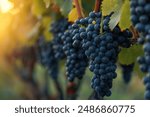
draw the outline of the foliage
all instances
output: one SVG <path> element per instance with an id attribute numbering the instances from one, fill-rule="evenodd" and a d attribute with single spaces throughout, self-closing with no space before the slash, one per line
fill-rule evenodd
<path id="1" fill-rule="evenodd" d="M 110 24 L 110 28 L 112 29 L 119 23 L 120 28 L 123 30 L 130 27 L 131 26 L 131 22 L 129 16 L 130 18 L 130 1 L 128 0 L 104 0 L 102 6 L 102 11 L 104 16 L 108 15 L 113 12 L 115 13 L 111 16 Z"/>
<path id="2" fill-rule="evenodd" d="M 73 0 L 18 0 L 9 0 L 13 3 L 13 8 L 8 11 L 4 13 L 0 7 L 0 48 L 1 46 L 0 53 L 0 62 L 1 66 L 0 69 L 7 69 L 6 67 L 8 64 L 8 71 L 12 71 L 11 64 L 12 66 L 15 64 L 9 63 L 11 58 L 14 63 L 18 65 L 19 60 L 19 67 L 23 66 L 20 61 L 18 58 L 14 60 L 14 53 L 19 51 L 25 48 L 36 47 L 37 42 L 40 36 L 42 35 L 46 41 L 52 41 L 54 39 L 54 35 L 50 31 L 52 23 L 59 20 L 59 19 L 64 18 L 68 20 L 69 22 L 74 23 L 78 19 L 79 15 L 76 5 Z M 139 67 L 136 62 L 137 57 L 143 55 L 142 46 L 137 43 L 138 33 L 135 35 L 136 30 L 131 28 L 132 24 L 130 19 L 131 15 L 130 10 L 130 0 L 100 0 L 103 2 L 99 6 L 102 13 L 102 21 L 107 16 L 111 14 L 109 23 L 109 27 L 112 31 L 117 26 L 123 31 L 127 29 L 133 32 L 133 37 L 129 41 L 133 42 L 131 47 L 127 48 L 121 48 L 121 51 L 118 57 L 118 64 L 124 64 L 128 65 L 134 63 L 135 63 L 135 68 L 134 73 L 138 74 L 138 77 L 141 77 L 141 73 L 139 71 Z M 96 0 L 78 0 L 82 11 L 83 17 L 87 17 L 91 11 L 93 11 L 95 6 L 94 5 Z M 101 27 L 99 32 L 103 35 L 102 24 L 100 24 Z M 65 64 L 61 63 L 60 68 Z M 136 41 L 135 43 L 132 41 Z"/>

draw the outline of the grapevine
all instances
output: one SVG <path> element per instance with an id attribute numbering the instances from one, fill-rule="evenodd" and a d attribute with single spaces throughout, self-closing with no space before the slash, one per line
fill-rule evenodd
<path id="1" fill-rule="evenodd" d="M 92 0 L 87 2 L 87 0 L 37 0 L 29 1 L 25 0 L 19 1 L 11 0 L 12 6 L 8 11 L 3 11 L 5 5 L 0 5 L 0 48 L 1 46 L 0 55 L 0 79 L 2 76 L 2 84 L 6 82 L 7 77 L 13 77 L 8 80 L 13 83 L 20 83 L 20 85 L 14 85 L 16 88 L 10 88 L 11 90 L 18 89 L 22 86 L 25 89 L 19 94 L 22 99 L 58 99 L 62 100 L 67 99 L 82 99 L 97 100 L 121 98 L 125 99 L 131 97 L 131 99 L 143 99 L 150 100 L 150 4 L 149 0 Z M 126 85 L 126 89 L 131 88 L 131 92 L 127 92 L 123 89 Z M 145 90 L 141 87 L 145 86 Z M 133 96 L 136 92 L 137 94 Z"/>
<path id="2" fill-rule="evenodd" d="M 150 78 L 148 77 L 149 75 L 149 59 L 150 61 L 149 57 L 150 53 L 149 49 L 150 45 L 149 41 L 150 37 L 150 23 L 149 25 L 150 19 L 150 15 L 149 17 L 150 9 L 150 2 L 146 0 L 140 1 L 142 0 L 131 0 L 131 19 L 133 23 L 133 24 L 137 30 L 141 34 L 139 34 L 140 36 L 138 40 L 139 43 L 143 45 L 144 52 L 144 56 L 139 57 L 138 59 L 139 65 L 140 63 L 140 68 L 142 72 L 147 73 L 147 76 L 144 77 L 144 80 L 146 81 Z M 144 83 L 146 87 L 145 98 L 146 99 L 150 99 L 149 86 L 149 82 L 145 82 Z"/>

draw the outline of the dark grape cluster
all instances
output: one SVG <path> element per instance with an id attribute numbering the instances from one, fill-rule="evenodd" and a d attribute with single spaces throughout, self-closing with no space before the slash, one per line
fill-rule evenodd
<path id="1" fill-rule="evenodd" d="M 43 37 L 40 37 L 40 38 L 37 45 L 38 45 L 38 49 L 37 56 L 38 54 L 38 59 L 42 65 L 46 67 L 48 71 L 48 72 L 53 79 L 57 79 L 58 77 L 58 61 L 55 57 L 55 56 L 52 43 L 50 42 L 45 42 Z"/>
<path id="2" fill-rule="evenodd" d="M 85 72 L 86 68 L 88 64 L 88 60 L 84 53 L 84 50 L 82 48 L 82 38 L 80 36 L 81 33 L 84 32 L 85 32 L 85 28 L 88 22 L 89 21 L 85 18 L 83 18 L 81 19 L 76 21 L 73 25 L 69 26 L 68 30 L 66 31 L 62 37 L 62 40 L 64 40 L 64 44 L 63 48 L 65 53 L 67 57 L 66 66 L 66 73 L 69 81 L 73 81 L 76 77 L 77 78 L 81 79 L 83 76 Z"/>
<path id="3" fill-rule="evenodd" d="M 150 74 L 146 74 L 148 75 L 144 77 L 144 84 L 146 88 L 145 97 L 145 99 L 150 100 Z"/>
<path id="4" fill-rule="evenodd" d="M 140 38 L 138 40 L 139 43 L 142 44 L 146 41 L 148 40 L 145 37 L 148 35 L 146 34 L 150 34 L 150 22 L 149 24 L 150 20 L 150 1 L 148 0 L 131 0 L 131 5 L 130 3 L 131 9 L 130 8 L 131 14 L 131 20 L 133 24 L 134 25 L 136 30 L 140 33 Z"/>
<path id="5" fill-rule="evenodd" d="M 55 58 L 57 59 L 61 59 L 65 58 L 65 54 L 63 50 L 63 42 L 62 38 L 61 38 L 63 34 L 68 28 L 68 26 L 71 24 L 66 20 L 68 19 L 60 18 L 62 19 L 58 20 L 51 24 L 51 30 L 50 31 L 52 32 L 53 36 L 53 40 L 52 40 L 54 52 L 55 54 Z"/>
<path id="6" fill-rule="evenodd" d="M 131 0 L 131 5 L 130 3 L 131 9 L 131 18 L 132 22 L 135 27 L 139 32 L 148 33 L 150 29 L 150 23 L 149 25 L 150 17 L 150 1 L 148 0 Z"/>
<path id="7" fill-rule="evenodd" d="M 131 0 L 131 18 L 132 22 L 135 27 L 135 29 L 139 32 L 140 38 L 139 36 L 138 42 L 141 44 L 143 44 L 144 54 L 145 55 L 138 58 L 138 63 L 139 61 L 141 71 L 148 74 L 150 73 L 150 1 L 148 0 Z M 146 88 L 145 99 L 150 99 L 150 92 L 148 97 L 148 95 L 147 91 L 149 90 L 150 91 L 148 88 Z M 146 80 L 148 78 L 150 78 L 146 76 Z"/>
<path id="8" fill-rule="evenodd" d="M 149 80 L 150 82 L 150 57 L 149 59 L 150 55 L 149 53 L 146 53 L 148 52 L 144 50 L 145 52 L 144 56 L 138 57 L 138 59 L 137 60 L 140 65 L 140 68 L 142 72 L 143 72 L 148 74 L 144 77 L 144 85 L 146 86 L 145 99 L 146 99 L 150 100 L 150 88 L 148 88 L 148 84 L 150 84 Z"/>
<path id="9" fill-rule="evenodd" d="M 125 83 L 127 84 L 131 81 L 133 69 L 134 67 L 134 63 L 127 65 L 121 64 L 122 72 L 122 77 Z"/>
<path id="10" fill-rule="evenodd" d="M 89 14 L 88 21 L 88 25 L 86 29 L 86 32 L 81 33 L 80 35 L 85 35 L 83 36 L 82 36 L 83 42 L 82 46 L 85 51 L 85 55 L 87 56 L 90 61 L 89 69 L 94 73 L 94 77 L 93 77 L 91 85 L 92 87 L 96 92 L 99 99 L 102 97 L 111 95 L 111 91 L 110 90 L 112 87 L 112 81 L 117 75 L 115 71 L 117 67 L 116 66 L 117 57 L 119 52 L 120 51 L 119 46 L 125 47 L 129 47 L 130 46 L 130 42 L 129 38 L 133 37 L 132 36 L 132 33 L 128 30 L 126 30 L 122 32 L 119 28 L 120 27 L 115 27 L 113 31 L 110 30 L 109 25 L 110 16 L 105 17 L 103 21 L 101 18 L 101 14 L 100 12 L 98 13 L 92 12 Z M 100 28 L 100 25 L 102 21 L 103 23 L 102 28 L 103 34 L 100 33 L 101 26 Z"/>
<path id="11" fill-rule="evenodd" d="M 116 71 L 117 66 L 116 65 L 117 58 L 120 51 L 120 46 L 128 48 L 131 45 L 130 40 L 131 36 L 132 38 L 132 33 L 128 30 L 121 31 L 119 27 L 117 25 L 113 30 L 110 30 L 109 25 L 110 17 L 111 15 L 107 16 L 102 19 L 102 15 L 101 12 L 90 12 L 88 17 L 79 19 L 74 23 L 71 25 L 65 20 L 59 22 L 55 22 L 52 26 L 51 32 L 53 33 L 54 37 L 53 41 L 48 43 L 42 42 L 39 43 L 40 53 L 41 59 L 41 63 L 47 67 L 50 72 L 50 74 L 55 74 L 55 76 L 57 71 L 56 69 L 58 64 L 58 60 L 65 57 L 66 55 L 66 74 L 69 81 L 73 81 L 76 77 L 77 78 L 81 79 L 83 76 L 85 72 L 87 66 L 89 65 L 89 68 L 94 74 L 91 85 L 94 90 L 96 93 L 96 99 L 100 99 L 102 97 L 111 95 L 112 82 L 114 78 L 116 78 L 117 75 L 115 71 Z"/>

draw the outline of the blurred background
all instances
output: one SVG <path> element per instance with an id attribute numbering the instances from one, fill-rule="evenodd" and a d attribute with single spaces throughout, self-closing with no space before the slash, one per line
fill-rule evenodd
<path id="1" fill-rule="evenodd" d="M 64 63 L 66 62 L 62 60 L 60 64 L 59 81 L 61 87 L 48 75 L 47 71 L 40 63 L 36 62 L 36 54 L 34 50 L 34 44 L 41 33 L 48 42 L 52 39 L 52 35 L 49 31 L 49 27 L 52 21 L 53 17 L 57 17 L 54 12 L 59 12 L 60 8 L 59 7 L 61 0 L 56 0 L 56 3 L 51 4 L 51 0 L 0 0 L 0 99 L 14 99 L 12 100 L 21 99 L 60 99 L 59 96 L 63 93 L 65 99 L 74 99 L 73 97 L 68 98 L 67 95 L 71 95 L 76 89 L 69 89 L 78 84 L 78 80 L 76 84 L 69 84 L 66 80 Z M 143 82 L 141 78 L 137 72 L 133 72 L 130 82 L 126 83 L 122 77 L 122 70 L 119 64 L 117 69 L 118 77 L 113 81 L 112 96 L 104 99 L 114 99 L 118 100 L 123 99 L 130 99 L 132 100 L 143 99 L 144 95 L 144 87 Z M 79 88 L 75 95 L 76 99 L 82 99 L 84 100 L 89 98 L 92 93 L 92 89 L 90 85 L 91 79 L 93 74 L 86 69 L 86 72 Z M 70 9 L 69 4 L 66 8 L 66 10 Z M 67 14 L 67 11 L 62 11 Z M 61 92 L 58 90 L 61 89 Z"/>

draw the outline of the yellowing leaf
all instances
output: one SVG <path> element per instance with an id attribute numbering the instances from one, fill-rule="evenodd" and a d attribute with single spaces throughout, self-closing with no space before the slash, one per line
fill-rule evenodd
<path id="1" fill-rule="evenodd" d="M 42 24 L 44 28 L 48 27 L 48 29 L 52 21 L 51 17 L 47 16 L 44 16 L 42 19 Z"/>
<path id="2" fill-rule="evenodd" d="M 112 11 L 113 12 L 117 2 L 117 0 L 103 0 L 102 5 L 102 12 L 103 16 L 109 15 Z"/>
<path id="3" fill-rule="evenodd" d="M 52 35 L 49 31 L 45 29 L 44 32 L 44 34 L 45 40 L 50 41 L 51 41 L 53 36 Z"/>
<path id="4" fill-rule="evenodd" d="M 125 2 L 123 6 L 122 7 L 122 11 L 120 19 L 119 25 L 122 30 L 126 30 L 125 29 L 130 27 L 131 26 L 130 13 L 130 1 L 129 0 L 125 0 Z"/>
<path id="5" fill-rule="evenodd" d="M 69 23 L 70 22 L 74 22 L 78 19 L 78 15 L 77 10 L 76 8 L 73 8 L 70 12 L 68 16 Z"/>
<path id="6" fill-rule="evenodd" d="M 44 0 L 46 7 L 47 9 L 49 7 L 52 2 L 51 0 Z"/>
<path id="7" fill-rule="evenodd" d="M 44 1 L 40 0 L 33 0 L 32 9 L 32 14 L 36 15 L 34 16 L 39 16 L 43 14 L 46 10 L 45 6 Z"/>
<path id="8" fill-rule="evenodd" d="M 49 27 L 52 21 L 51 17 L 47 16 L 45 16 L 44 18 L 43 16 L 42 22 L 42 26 L 44 29 L 44 33 L 43 31 L 45 39 L 49 41 L 52 39 L 52 35 L 49 31 Z"/>

